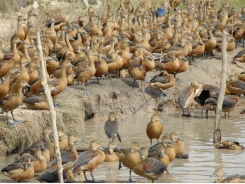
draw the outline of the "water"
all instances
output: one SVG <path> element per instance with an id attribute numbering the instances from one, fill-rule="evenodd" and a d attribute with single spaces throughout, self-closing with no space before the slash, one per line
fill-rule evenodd
<path id="1" fill-rule="evenodd" d="M 212 182 L 216 179 L 214 177 L 210 178 L 216 168 L 222 168 L 226 176 L 234 174 L 243 174 L 244 170 L 245 154 L 243 150 L 219 150 L 214 148 L 213 142 L 214 113 L 210 112 L 210 118 L 201 118 L 200 110 L 192 110 L 191 113 L 194 116 L 190 118 L 182 117 L 180 111 L 176 111 L 171 114 L 158 113 L 165 123 L 164 126 L 163 135 L 168 135 L 174 131 L 179 131 L 181 136 L 184 140 L 185 144 L 185 153 L 189 154 L 189 159 L 176 159 L 170 163 L 168 170 L 170 174 L 161 177 L 155 182 L 176 182 L 195 183 Z M 146 127 L 150 120 L 152 113 L 148 114 L 135 115 L 119 118 L 119 132 L 123 142 L 118 142 L 116 138 L 119 147 L 129 147 L 132 141 L 136 141 L 142 146 L 150 147 L 150 142 L 146 134 Z M 238 114 L 243 109 L 245 101 L 240 106 L 230 113 L 230 118 L 226 120 L 222 114 L 220 128 L 222 132 L 222 140 L 232 140 L 240 142 L 240 144 L 245 145 L 245 137 L 244 139 L 245 126 L 244 115 Z M 76 143 L 77 147 L 87 147 L 92 140 L 99 140 L 102 146 L 106 147 L 109 141 L 106 137 L 104 131 L 104 122 L 107 120 L 92 120 L 86 122 L 80 129 L 82 141 Z M 127 181 L 129 176 L 129 169 L 123 166 L 121 170 L 118 169 L 118 162 L 113 163 L 103 163 L 94 170 L 94 175 L 96 179 L 108 182 Z M 14 154 L 8 157 L 0 159 L 0 166 L 1 168 L 12 162 L 15 156 Z M 132 171 L 132 179 L 150 183 L 151 181 L 136 175 Z M 2 175 L 0 177 L 1 182 L 12 182 L 6 177 Z M 153 144 L 155 144 L 157 140 L 153 140 Z M 35 182 L 34 178 L 31 182 Z"/>

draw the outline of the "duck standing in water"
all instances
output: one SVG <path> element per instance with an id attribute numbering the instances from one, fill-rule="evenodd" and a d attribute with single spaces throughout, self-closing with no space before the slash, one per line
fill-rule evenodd
<path id="1" fill-rule="evenodd" d="M 109 115 L 109 117 L 107 121 L 105 123 L 104 129 L 106 136 L 110 139 L 111 137 L 113 141 L 117 135 L 118 140 L 121 142 L 121 138 L 118 132 L 118 125 L 119 127 L 118 122 L 116 116 L 117 115 L 113 112 L 112 111 Z"/>

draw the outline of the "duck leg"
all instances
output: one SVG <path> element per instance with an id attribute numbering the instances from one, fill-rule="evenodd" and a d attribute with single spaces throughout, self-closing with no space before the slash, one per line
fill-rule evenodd
<path id="1" fill-rule="evenodd" d="M 185 116 L 184 109 L 183 110 L 182 116 Z"/>
<path id="2" fill-rule="evenodd" d="M 141 93 L 143 93 L 143 90 L 142 85 L 143 87 L 143 82 L 141 80 L 141 89 L 138 91 Z"/>
<path id="3" fill-rule="evenodd" d="M 93 175 L 92 171 L 90 171 L 91 177 L 92 177 L 92 181 L 95 183 L 101 183 L 102 181 L 95 180 L 94 176 Z"/>
<path id="4" fill-rule="evenodd" d="M 136 80 L 134 78 L 133 87 L 134 88 Z"/>
<path id="5" fill-rule="evenodd" d="M 131 178 L 131 174 L 132 170 L 130 169 L 129 173 L 130 175 L 128 183 L 129 182 L 130 183 L 134 183 L 132 179 Z"/>
<path id="6" fill-rule="evenodd" d="M 100 84 L 99 78 L 98 76 L 97 78 L 98 84 L 104 86 L 101 82 Z"/>
<path id="7" fill-rule="evenodd" d="M 121 162 L 119 160 L 119 171 L 122 167 Z"/>
<path id="8" fill-rule="evenodd" d="M 85 173 L 87 172 L 85 171 L 83 171 L 85 179 L 85 183 L 86 182 L 90 183 L 94 181 L 92 180 L 88 180 L 88 179 Z"/>
<path id="9" fill-rule="evenodd" d="M 150 139 L 151 147 L 152 145 L 152 139 Z"/>
<path id="10" fill-rule="evenodd" d="M 188 115 L 187 113 L 186 117 L 191 117 L 190 113 L 189 112 L 189 107 L 188 109 Z"/>
<path id="11" fill-rule="evenodd" d="M 21 120 L 16 120 L 13 114 L 13 111 L 11 111 L 12 119 L 13 119 L 13 123 L 10 123 L 7 116 L 7 112 L 6 115 L 7 119 L 7 123 L 9 127 L 12 127 L 16 124 L 18 124 L 22 122 Z"/>

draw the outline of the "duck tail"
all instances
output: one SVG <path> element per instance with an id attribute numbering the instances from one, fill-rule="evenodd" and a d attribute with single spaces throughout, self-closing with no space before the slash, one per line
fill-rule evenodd
<path id="1" fill-rule="evenodd" d="M 121 138 L 118 132 L 117 133 L 117 137 L 120 142 L 121 142 Z"/>

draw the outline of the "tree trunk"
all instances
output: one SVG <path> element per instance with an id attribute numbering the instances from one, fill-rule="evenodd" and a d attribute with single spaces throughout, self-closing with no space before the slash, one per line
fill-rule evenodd
<path id="1" fill-rule="evenodd" d="M 57 134 L 56 116 L 56 112 L 54 108 L 53 99 L 52 101 L 51 93 L 48 87 L 46 76 L 46 71 L 45 73 L 46 67 L 46 61 L 43 60 L 43 55 L 41 43 L 40 38 L 40 34 L 41 33 L 37 32 L 36 37 L 37 43 L 37 47 L 38 55 L 41 67 L 42 84 L 44 88 L 45 94 L 48 104 L 51 117 L 52 128 L 54 133 L 54 139 L 56 158 L 57 159 L 58 175 L 59 183 L 64 183 L 63 178 L 63 171 L 61 157 L 59 146 L 58 133 Z"/>
<path id="2" fill-rule="evenodd" d="M 218 99 L 216 110 L 214 126 L 214 131 L 218 128 L 219 128 L 220 122 L 220 117 L 222 112 L 222 108 L 225 92 L 226 84 L 226 80 L 227 64 L 228 64 L 227 57 L 227 49 L 226 51 L 227 45 L 227 38 L 226 33 L 227 32 L 223 31 L 222 38 L 222 48 L 221 52 L 222 60 L 221 79 L 220 84 L 220 90 L 219 94 Z M 214 134 L 213 140 L 214 144 L 216 141 L 216 137 L 214 132 Z"/>

